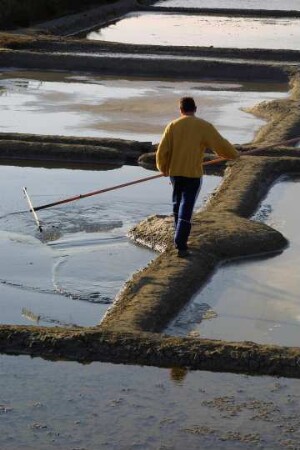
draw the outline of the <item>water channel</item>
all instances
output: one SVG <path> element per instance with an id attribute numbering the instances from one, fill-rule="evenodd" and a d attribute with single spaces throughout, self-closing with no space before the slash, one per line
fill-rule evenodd
<path id="1" fill-rule="evenodd" d="M 144 12 L 142 13 L 132 13 L 125 16 L 118 21 L 99 30 L 88 33 L 87 38 L 93 40 L 109 41 L 136 44 L 171 46 L 202 46 L 230 48 L 255 48 L 300 50 L 300 19 L 287 19 L 231 17 L 196 15 L 190 14 L 186 15 L 178 14 Z"/>
<path id="2" fill-rule="evenodd" d="M 157 2 L 154 6 L 173 7 L 205 8 L 225 8 L 248 9 L 259 9 L 282 10 L 293 10 L 300 11 L 300 5 L 299 0 L 264 0 L 263 2 L 260 0 L 194 0 L 162 0 Z"/>
<path id="3" fill-rule="evenodd" d="M 267 343 L 291 346 L 299 346 L 300 314 L 300 301 L 299 297 L 300 283 L 299 278 L 300 250 L 300 239 L 299 234 L 300 216 L 298 208 L 295 208 L 295 200 L 300 196 L 300 185 L 299 177 L 280 181 L 272 188 L 253 220 L 261 220 L 281 232 L 289 241 L 290 246 L 279 255 L 257 260 L 239 262 L 221 266 L 211 280 L 194 298 L 167 330 L 169 334 L 183 335 L 189 333 L 193 335 L 208 338 L 238 341 L 246 340 L 261 343 Z"/>
<path id="4" fill-rule="evenodd" d="M 287 84 L 245 83 L 230 83 L 214 82 L 155 80 L 105 78 L 100 76 L 69 74 L 58 72 L 10 71 L 0 73 L 0 131 L 45 134 L 102 137 L 115 137 L 145 141 L 159 142 L 164 126 L 178 115 L 178 99 L 185 95 L 193 95 L 198 104 L 198 114 L 215 125 L 230 140 L 235 143 L 251 141 L 254 133 L 263 122 L 251 114 L 243 112 L 242 108 L 254 105 L 259 102 L 286 97 Z"/>

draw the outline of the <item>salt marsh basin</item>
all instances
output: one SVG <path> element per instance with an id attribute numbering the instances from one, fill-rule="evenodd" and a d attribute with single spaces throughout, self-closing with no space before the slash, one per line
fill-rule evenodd
<path id="1" fill-rule="evenodd" d="M 255 48 L 300 50 L 300 19 L 262 19 L 210 16 L 185 15 L 162 13 L 131 13 L 114 23 L 102 28 L 98 31 L 93 31 L 87 34 L 87 39 L 137 44 L 159 45 L 166 46 L 200 46 L 230 48 Z"/>
<path id="2" fill-rule="evenodd" d="M 217 449 L 234 450 L 260 448 L 268 450 L 281 450 L 286 447 L 284 443 L 288 441 L 291 448 L 297 449 L 300 405 L 299 390 L 300 381 L 270 377 L 251 377 L 243 375 L 203 372 L 189 372 L 183 369 L 163 369 L 95 363 L 88 365 L 62 361 L 52 362 L 25 356 L 2 356 L 0 357 L 1 419 L 0 427 L 2 448 L 13 450 L 23 447 L 27 450 L 72 449 L 85 449 L 92 450 L 105 449 L 114 450 L 143 449 L 151 450 L 166 449 L 180 450 L 186 446 L 192 449 Z"/>
<path id="3" fill-rule="evenodd" d="M 241 341 L 245 340 L 259 343 L 292 346 L 297 346 L 299 342 L 299 323 L 300 313 L 298 268 L 300 255 L 298 227 L 300 218 L 298 210 L 294 206 L 294 199 L 298 197 L 300 189 L 299 177 L 283 180 L 275 185 L 271 190 L 253 220 L 261 220 L 284 234 L 289 240 L 289 247 L 280 255 L 229 264 L 220 267 L 208 283 L 191 301 L 169 328 L 167 333 L 180 335 L 190 333 L 206 338 L 234 341 Z"/>
<path id="4" fill-rule="evenodd" d="M 283 2 L 282 0 L 265 0 L 262 2 L 259 0 L 243 0 L 242 2 L 239 0 L 165 0 L 156 2 L 153 6 L 174 7 L 204 8 L 225 8 L 248 9 L 259 9 L 282 10 L 292 10 L 299 11 L 300 7 L 299 0 L 287 0 Z"/>
<path id="5" fill-rule="evenodd" d="M 59 207 L 49 209 L 39 214 L 44 227 L 43 234 L 37 231 L 31 214 L 26 212 L 27 205 L 22 194 L 22 186 L 26 184 L 35 205 L 64 195 L 68 196 L 75 192 L 87 192 L 98 186 L 105 187 L 148 176 L 154 173 L 141 168 L 126 166 L 120 169 L 104 171 L 33 168 L 28 167 L 0 166 L 1 184 L 8 194 L 1 206 L 0 217 L 0 241 L 1 253 L 6 262 L 1 271 L 0 285 L 1 299 L 1 323 L 22 324 L 38 323 L 42 325 L 88 326 L 97 325 L 125 281 L 137 270 L 143 267 L 155 257 L 155 253 L 129 242 L 126 235 L 129 228 L 150 214 L 170 214 L 170 186 L 166 179 L 157 180 Z M 207 177 L 198 204 L 199 208 L 207 196 L 220 182 L 220 177 Z"/>
<path id="6" fill-rule="evenodd" d="M 52 72 L 6 71 L 0 75 L 0 116 L 2 131 L 10 132 L 100 137 L 113 137 L 158 142 L 166 124 L 178 115 L 178 100 L 181 96 L 193 94 L 198 104 L 198 114 L 215 125 L 226 138 L 235 143 L 250 142 L 255 132 L 264 122 L 251 114 L 244 112 L 242 108 L 252 106 L 262 101 L 284 98 L 287 94 L 288 85 L 273 83 L 227 83 L 209 81 L 201 82 L 197 81 L 191 82 L 181 81 L 104 78 L 99 76 L 93 76 Z"/>

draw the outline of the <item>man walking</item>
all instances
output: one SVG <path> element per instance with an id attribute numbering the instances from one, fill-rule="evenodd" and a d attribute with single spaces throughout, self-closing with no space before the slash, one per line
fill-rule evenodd
<path id="1" fill-rule="evenodd" d="M 174 240 L 175 246 L 178 250 L 178 257 L 184 257 L 189 256 L 187 244 L 188 239 L 191 229 L 191 219 L 194 206 L 202 184 L 203 169 L 202 165 L 204 153 L 206 149 L 214 150 L 218 155 L 227 159 L 236 159 L 239 155 L 236 149 L 225 139 L 220 135 L 213 125 L 195 116 L 197 108 L 193 97 L 184 97 L 180 99 L 180 110 L 181 116 L 167 125 L 157 151 L 156 158 L 157 169 L 161 171 L 164 176 L 170 176 L 171 181 L 173 188 L 173 193 L 172 197 L 175 228 L 175 233 Z"/>

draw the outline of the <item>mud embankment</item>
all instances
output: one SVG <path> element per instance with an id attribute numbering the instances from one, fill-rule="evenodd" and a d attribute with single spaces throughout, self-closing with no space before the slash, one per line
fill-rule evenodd
<path id="1" fill-rule="evenodd" d="M 282 250 L 288 243 L 280 233 L 263 224 L 253 222 L 247 219 L 254 212 L 272 184 L 282 174 L 300 171 L 300 158 L 243 157 L 229 168 L 219 189 L 212 197 L 205 209 L 194 216 L 190 244 L 193 254 L 191 258 L 179 260 L 172 244 L 172 222 L 170 218 L 151 218 L 136 226 L 131 232 L 131 237 L 138 242 L 160 251 L 166 251 L 142 271 L 136 274 L 125 285 L 117 300 L 102 321 L 101 326 L 116 330 L 118 329 L 134 331 L 161 331 L 207 280 L 222 262 L 235 258 L 242 258 Z"/>
<path id="2" fill-rule="evenodd" d="M 139 44 L 127 44 L 116 42 L 100 41 L 96 41 L 84 39 L 36 35 L 20 35 L 5 33 L 0 33 L 0 47 L 13 50 L 28 50 L 36 52 L 65 53 L 105 54 L 110 53 L 133 55 L 151 55 L 187 57 L 224 58 L 235 60 L 254 60 L 258 65 L 261 61 L 299 63 L 300 57 L 300 51 L 296 50 L 266 49 L 218 48 L 218 47 L 166 46 Z"/>
<path id="3" fill-rule="evenodd" d="M 245 17 L 268 18 L 300 18 L 300 11 L 296 10 L 287 10 L 255 9 L 223 8 L 200 8 L 178 7 L 171 7 L 157 6 L 153 7 L 149 5 L 148 6 L 144 5 L 139 8 L 141 11 L 157 13 L 181 14 L 202 15 L 220 16 L 233 17 Z"/>
<path id="4" fill-rule="evenodd" d="M 9 133 L 0 133 L 0 160 L 11 161 L 16 160 L 20 161 L 25 160 L 51 162 L 49 161 L 61 162 L 63 161 L 73 163 L 115 164 L 119 165 L 128 164 L 137 164 L 139 158 L 142 153 L 151 151 L 153 145 L 149 142 L 141 142 L 118 139 L 104 138 L 81 138 L 58 136 L 48 136 L 27 134 Z"/>
<path id="5" fill-rule="evenodd" d="M 35 327 L 7 326 L 3 325 L 0 328 L 0 351 L 9 354 L 27 354 L 55 360 L 71 360 L 86 363 L 93 361 L 111 362 L 122 364 L 154 365 L 160 367 L 183 367 L 194 370 L 198 369 L 205 370 L 234 372 L 239 373 L 273 375 L 300 378 L 300 349 L 257 344 L 249 342 L 238 343 L 195 339 L 191 338 L 176 338 L 147 333 L 118 333 L 91 329 L 67 331 L 65 329 L 55 328 L 50 329 Z"/>
<path id="6" fill-rule="evenodd" d="M 278 142 L 295 137 L 300 136 L 300 75 L 298 74 L 291 79 L 291 90 L 289 99 L 277 100 L 270 102 L 264 102 L 250 108 L 246 108 L 245 110 L 268 121 L 268 123 L 259 130 L 254 140 L 255 144 L 275 142 Z"/>
<path id="7" fill-rule="evenodd" d="M 220 61 L 216 60 L 171 58 L 172 60 L 156 57 L 150 58 L 146 55 L 135 57 L 128 55 L 102 55 L 94 56 L 90 55 L 37 52 L 4 49 L 0 51 L 0 67 L 5 68 L 10 67 L 26 69 L 55 70 L 96 73 L 100 75 L 155 77 L 173 79 L 186 79 L 193 80 L 205 79 L 226 80 L 253 81 L 268 81 L 287 82 L 290 75 L 296 69 L 285 65 L 262 63 L 248 62 Z"/>

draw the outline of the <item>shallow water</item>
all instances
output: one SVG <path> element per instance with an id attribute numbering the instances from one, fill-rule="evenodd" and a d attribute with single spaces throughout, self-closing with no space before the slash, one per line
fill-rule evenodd
<path id="1" fill-rule="evenodd" d="M 253 449 L 276 450 L 284 448 L 298 448 L 299 434 L 300 381 L 268 377 L 253 377 L 205 372 L 187 372 L 176 370 L 94 363 L 85 366 L 71 362 L 52 362 L 21 356 L 0 356 L 0 447 L 6 450 L 24 449 L 29 450 L 69 449 L 94 450 L 102 449 L 117 450 L 180 450 L 184 448 L 197 449 Z"/>
<path id="2" fill-rule="evenodd" d="M 150 214 L 170 214 L 170 187 L 167 181 L 162 179 L 43 211 L 38 214 L 44 225 L 43 235 L 36 232 L 34 220 L 29 213 L 11 214 L 28 209 L 22 194 L 22 187 L 26 186 L 35 206 L 78 194 L 147 176 L 152 173 L 136 166 L 105 171 L 56 169 L 33 167 L 0 166 L 0 186 L 5 194 L 0 208 L 0 247 L 6 263 L 1 272 L 0 285 L 2 313 L 0 323 L 39 323 L 43 325 L 96 325 L 124 282 L 133 272 L 147 264 L 154 254 L 127 241 L 126 233 L 130 227 Z M 104 79 L 100 77 L 80 76 L 74 74 L 8 71 L 2 73 L 1 124 L 3 131 L 27 132 L 46 134 L 110 136 L 158 140 L 166 122 L 177 115 L 177 97 L 191 92 L 201 100 L 201 112 L 232 142 L 244 142 L 253 139 L 254 129 L 263 122 L 250 115 L 238 109 L 263 100 L 286 97 L 284 85 L 181 82 Z M 206 177 L 198 205 L 219 184 L 219 177 Z"/>
<path id="3" fill-rule="evenodd" d="M 193 95 L 198 103 L 198 111 L 201 116 L 215 125 L 225 137 L 234 142 L 238 143 L 251 141 L 255 132 L 264 122 L 250 114 L 243 112 L 241 108 L 251 106 L 261 101 L 286 97 L 287 86 L 283 84 L 249 83 L 238 83 L 167 81 L 108 78 L 49 72 L 31 72 L 7 71 L 0 74 L 0 131 L 42 134 L 106 137 L 114 137 L 159 142 L 164 126 L 178 115 L 178 99 L 185 95 Z"/>
<path id="4" fill-rule="evenodd" d="M 166 46 L 210 46 L 228 48 L 255 48 L 300 50 L 300 19 L 277 19 L 265 18 L 261 19 L 247 18 L 171 14 L 165 13 L 133 13 L 127 15 L 117 22 L 99 30 L 91 32 L 87 35 L 87 39 L 137 44 L 159 45 Z"/>
<path id="5" fill-rule="evenodd" d="M 155 253 L 135 245 L 126 238 L 127 229 L 151 214 L 169 214 L 171 210 L 171 189 L 167 179 L 163 178 L 57 207 L 38 212 L 44 230 L 42 234 L 37 231 L 32 215 L 27 212 L 28 208 L 22 192 L 22 187 L 26 186 L 35 206 L 71 196 L 149 176 L 155 173 L 136 167 L 125 166 L 120 169 L 102 171 L 35 168 L 0 166 L 0 187 L 6 194 L 2 200 L 0 208 L 0 249 L 3 261 L 0 278 L 1 323 L 28 324 L 37 322 L 43 325 L 96 325 L 123 284 L 133 272 L 144 266 L 154 257 Z M 199 207 L 205 198 L 219 183 L 220 177 L 205 177 L 204 187 L 198 202 Z"/>
<path id="6" fill-rule="evenodd" d="M 263 0 L 265 1 L 257 0 L 190 0 L 163 0 L 158 2 L 153 6 L 176 7 L 203 8 L 226 8 L 249 9 L 259 9 L 282 10 L 300 10 L 300 0 Z"/>
<path id="7" fill-rule="evenodd" d="M 254 219 L 263 221 L 282 233 L 290 242 L 289 247 L 277 256 L 227 265 L 220 267 L 209 283 L 197 294 L 188 306 L 170 326 L 167 331 L 170 334 L 184 335 L 189 333 L 207 338 L 241 341 L 243 340 L 292 346 L 299 346 L 300 316 L 300 285 L 299 276 L 300 254 L 300 237 L 299 233 L 300 217 L 299 209 L 295 205 L 295 199 L 299 198 L 300 192 L 300 184 L 299 179 L 291 179 L 277 183 L 271 190 Z"/>

